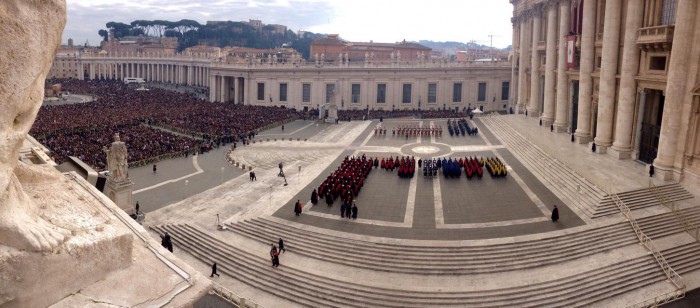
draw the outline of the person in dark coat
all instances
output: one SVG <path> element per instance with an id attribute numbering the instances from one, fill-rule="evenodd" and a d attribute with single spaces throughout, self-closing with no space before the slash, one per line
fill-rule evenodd
<path id="1" fill-rule="evenodd" d="M 352 210 L 352 219 L 357 219 L 358 209 L 356 205 L 356 204 L 353 203 Z"/>
<path id="2" fill-rule="evenodd" d="M 314 206 L 315 205 L 318 203 L 318 194 L 316 190 L 316 188 L 314 188 L 314 189 L 311 196 L 311 202 Z"/>
<path id="3" fill-rule="evenodd" d="M 649 171 L 649 176 L 652 177 L 653 177 L 655 171 L 654 169 L 653 162 L 650 166 Z"/>
<path id="4" fill-rule="evenodd" d="M 552 221 L 556 223 L 558 221 L 559 217 L 559 211 L 556 205 L 555 205 L 552 211 L 551 217 Z"/>
<path id="5" fill-rule="evenodd" d="M 137 215 L 139 214 L 140 206 L 137 200 L 135 207 L 135 214 Z"/>
<path id="6" fill-rule="evenodd" d="M 276 264 L 275 260 L 275 256 L 277 253 L 277 248 L 273 245 L 275 244 L 271 244 L 270 254 L 272 265 L 274 268 Z"/>
<path id="7" fill-rule="evenodd" d="M 161 240 L 161 245 L 172 253 L 173 251 L 173 247 L 170 235 L 169 236 L 168 232 L 165 232 L 163 236 L 161 236 L 162 242 Z"/>
<path id="8" fill-rule="evenodd" d="M 278 242 L 279 251 L 283 253 L 286 251 L 284 244 L 284 242 L 282 238 L 280 238 Z"/>
<path id="9" fill-rule="evenodd" d="M 154 175 L 157 171 L 157 166 L 158 165 L 154 164 L 152 170 L 153 168 L 153 170 Z"/>
<path id="10" fill-rule="evenodd" d="M 302 211 L 302 206 L 300 201 L 299 199 L 295 205 L 294 211 L 296 216 L 300 216 L 300 215 Z"/>
<path id="11" fill-rule="evenodd" d="M 346 211 L 345 210 L 345 215 L 347 219 L 350 219 L 351 217 L 352 208 L 349 202 L 348 203 L 345 209 Z"/>
<path id="12" fill-rule="evenodd" d="M 220 276 L 217 272 L 217 264 L 215 261 L 212 266 L 212 271 L 210 277 L 213 277 L 215 274 L 218 278 Z"/>
<path id="13" fill-rule="evenodd" d="M 342 202 L 340 208 L 340 210 L 341 218 L 345 218 L 346 206 L 345 202 Z"/>
<path id="14" fill-rule="evenodd" d="M 273 261 L 274 267 L 278 267 L 280 265 L 279 258 L 279 253 L 276 249 L 273 253 Z"/>

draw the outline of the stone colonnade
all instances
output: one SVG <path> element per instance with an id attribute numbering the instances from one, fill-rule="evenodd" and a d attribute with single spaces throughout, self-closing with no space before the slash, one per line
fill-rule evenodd
<path id="1" fill-rule="evenodd" d="M 511 0 L 514 6 L 512 75 L 514 81 L 511 91 L 510 105 L 516 113 L 524 113 L 541 119 L 543 125 L 550 126 L 556 132 L 573 134 L 572 140 L 589 146 L 589 150 L 596 146 L 595 153 L 606 153 L 619 159 L 637 158 L 640 150 L 642 120 L 650 107 L 647 96 L 651 89 L 665 98 L 657 113 L 662 113 L 656 158 L 653 164 L 665 179 L 682 177 L 683 171 L 696 157 L 700 159 L 700 123 L 699 114 L 698 58 L 700 54 L 700 38 L 697 34 L 700 27 L 700 5 L 694 0 L 663 1 L 664 5 L 660 8 L 657 0 L 604 1 L 596 0 Z M 657 63 L 651 63 L 651 57 L 657 57 Z"/>
<path id="2" fill-rule="evenodd" d="M 174 61 L 167 63 L 164 61 L 160 63 L 137 58 L 109 58 L 97 57 L 95 58 L 87 58 L 81 59 L 77 73 L 80 80 L 89 79 L 102 79 L 123 80 L 126 78 L 141 78 L 145 81 L 156 82 L 163 82 L 193 86 L 202 87 L 209 87 L 210 83 L 209 77 L 210 73 L 209 63 L 196 64 L 190 63 L 178 63 Z"/>

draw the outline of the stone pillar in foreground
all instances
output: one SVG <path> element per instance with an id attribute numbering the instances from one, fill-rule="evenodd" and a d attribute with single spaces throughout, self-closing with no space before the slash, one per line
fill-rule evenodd
<path id="1" fill-rule="evenodd" d="M 548 126 L 552 124 L 554 120 L 555 100 L 555 92 L 556 76 L 555 72 L 556 68 L 557 54 L 556 44 L 557 38 L 557 15 L 558 5 L 554 3 L 549 3 L 547 10 L 547 26 L 546 49 L 545 79 L 544 94 L 544 105 L 542 119 L 544 125 Z"/>
<path id="2" fill-rule="evenodd" d="M 533 17 L 531 59 L 531 69 L 530 80 L 531 78 L 530 97 L 527 110 L 530 117 L 538 117 L 540 112 L 539 108 L 540 94 L 540 77 L 539 73 L 540 63 L 540 56 L 538 50 L 537 50 L 540 39 L 541 25 L 541 5 L 537 5 L 533 10 Z"/>
<path id="3" fill-rule="evenodd" d="M 558 36 L 559 42 L 557 82 L 556 89 L 556 118 L 554 126 L 556 132 L 566 132 L 568 127 L 568 121 L 569 99 L 568 95 L 569 91 L 569 81 L 567 73 L 567 63 L 566 58 L 567 54 L 566 45 L 566 36 L 568 33 L 570 17 L 569 14 L 569 1 L 560 1 L 560 7 L 559 34 Z"/>

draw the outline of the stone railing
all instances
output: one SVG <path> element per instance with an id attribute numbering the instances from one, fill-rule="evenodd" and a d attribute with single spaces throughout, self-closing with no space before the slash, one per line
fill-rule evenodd
<path id="1" fill-rule="evenodd" d="M 674 25 L 664 25 L 662 26 L 648 27 L 639 29 L 638 32 L 637 45 L 657 44 L 669 44 L 672 42 L 674 33 Z"/>
<path id="2" fill-rule="evenodd" d="M 610 194 L 613 201 L 620 211 L 625 217 L 630 224 L 641 244 L 649 250 L 665 274 L 668 280 L 674 285 L 675 289 L 673 292 L 665 293 L 643 301 L 629 307 L 650 307 L 648 306 L 637 306 L 638 304 L 659 301 L 668 302 L 685 297 L 686 286 L 683 280 L 670 265 L 660 251 L 654 244 L 652 240 L 644 233 L 643 233 L 635 219 L 632 215 L 628 206 L 621 200 L 617 194 Z"/>
<path id="3" fill-rule="evenodd" d="M 212 293 L 215 294 L 221 298 L 232 304 L 236 307 L 241 308 L 245 308 L 249 307 L 256 308 L 263 308 L 265 307 L 253 301 L 242 297 L 237 294 L 214 282 L 212 282 L 213 286 Z"/>
<path id="4" fill-rule="evenodd" d="M 467 61 L 463 62 L 449 61 L 436 61 L 430 62 L 408 61 L 395 62 L 387 61 L 378 61 L 366 62 L 362 61 L 354 62 L 348 62 L 341 64 L 330 62 L 323 64 L 317 64 L 312 61 L 292 63 L 236 63 L 216 62 L 211 62 L 211 67 L 216 68 L 234 68 L 257 69 L 280 69 L 311 70 L 326 69 L 330 70 L 345 69 L 409 69 L 432 68 L 511 68 L 511 61 Z"/>
<path id="5" fill-rule="evenodd" d="M 657 186 L 650 181 L 649 186 L 649 190 L 655 195 L 659 202 L 667 207 L 671 210 L 678 221 L 680 221 L 686 232 L 690 234 L 696 241 L 700 242 L 700 229 L 687 218 L 680 209 L 675 203 L 675 202 L 669 199 L 664 193 L 659 190 Z"/>

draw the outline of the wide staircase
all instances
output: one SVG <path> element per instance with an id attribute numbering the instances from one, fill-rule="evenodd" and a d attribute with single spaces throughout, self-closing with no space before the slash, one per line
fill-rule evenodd
<path id="1" fill-rule="evenodd" d="M 460 246 L 456 247 L 403 245 L 355 240 L 298 228 L 284 223 L 266 218 L 257 218 L 248 221 L 227 225 L 227 230 L 264 244 L 275 243 L 279 238 L 292 239 L 286 246 L 299 255 L 333 263 L 344 264 L 351 259 L 354 267 L 383 272 L 429 275 L 457 275 L 500 272 L 531 268 L 581 258 L 612 249 L 636 243 L 637 238 L 627 222 L 623 222 L 593 228 L 581 227 L 579 231 L 558 235 L 553 235 L 541 240 L 520 241 L 515 243 L 496 245 Z M 637 220 L 643 231 L 652 238 L 658 238 L 685 231 L 671 212 L 665 214 L 642 218 Z M 700 207 L 681 211 L 692 222 L 700 225 Z"/>
<path id="2" fill-rule="evenodd" d="M 484 117 L 479 119 L 508 146 L 509 150 L 541 180 L 549 182 L 549 188 L 559 196 L 568 200 L 567 204 L 573 205 L 590 219 L 598 218 L 619 213 L 618 209 L 608 194 L 602 189 L 545 151 L 533 144 L 503 121 L 499 115 L 494 117 Z M 617 193 L 621 200 L 629 205 L 630 209 L 634 210 L 661 204 L 652 192 L 646 188 Z M 671 201 L 678 201 L 693 198 L 693 196 L 678 183 L 674 183 L 658 187 Z"/>
<path id="3" fill-rule="evenodd" d="M 597 206 L 607 194 L 604 190 L 592 183 L 562 162 L 532 143 L 505 123 L 499 116 L 479 118 L 483 123 L 508 146 L 509 150 L 539 179 L 549 182 L 548 188 L 561 198 L 565 199 L 564 202 L 575 207 L 573 210 L 590 218 L 594 217 Z"/>
<path id="4" fill-rule="evenodd" d="M 617 194 L 623 202 L 629 205 L 632 210 L 658 205 L 660 204 L 660 202 L 654 193 L 649 188 L 643 188 L 637 190 L 622 192 Z M 693 198 L 694 196 L 690 193 L 678 183 L 666 184 L 656 188 L 671 201 L 679 201 Z M 619 213 L 619 211 L 610 196 L 605 196 L 600 202 L 593 216 L 593 218 Z"/>
<path id="5" fill-rule="evenodd" d="M 421 288 L 410 290 L 392 288 L 390 284 L 375 286 L 361 280 L 343 280 L 285 265 L 272 271 L 266 255 L 253 254 L 211 236 L 189 225 L 165 225 L 151 228 L 158 233 L 170 232 L 177 248 L 185 251 L 206 264 L 217 261 L 220 271 L 261 290 L 265 290 L 282 298 L 305 306 L 322 307 L 454 307 L 474 306 L 503 307 L 585 306 L 665 280 L 664 273 L 649 255 L 645 254 L 547 281 L 511 287 L 482 290 L 444 291 Z M 561 264 L 599 252 L 604 252 L 628 245 L 636 245 L 636 239 L 625 222 L 537 240 L 490 246 L 452 247 L 438 246 L 418 246 L 374 243 L 333 237 L 309 231 L 296 230 L 273 221 L 266 221 L 258 225 L 273 230 L 263 237 L 265 245 L 294 230 L 293 236 L 287 237 L 287 249 L 296 254 L 378 271 L 394 271 L 425 275 L 425 278 L 455 270 L 462 274 L 485 272 L 517 271 L 524 268 L 545 266 L 556 263 Z M 661 251 L 669 263 L 680 275 L 700 269 L 700 245 L 692 242 Z M 645 233 L 660 237 L 681 232 L 669 214 L 637 219 Z M 693 209 L 684 212 L 694 220 L 700 220 L 700 211 Z M 261 231 L 252 223 L 244 223 L 250 227 L 249 231 Z M 423 270 L 409 270 L 411 266 L 427 268 Z M 332 255 L 328 255 L 330 249 L 336 249 Z M 334 238 L 339 245 L 330 244 Z"/>

